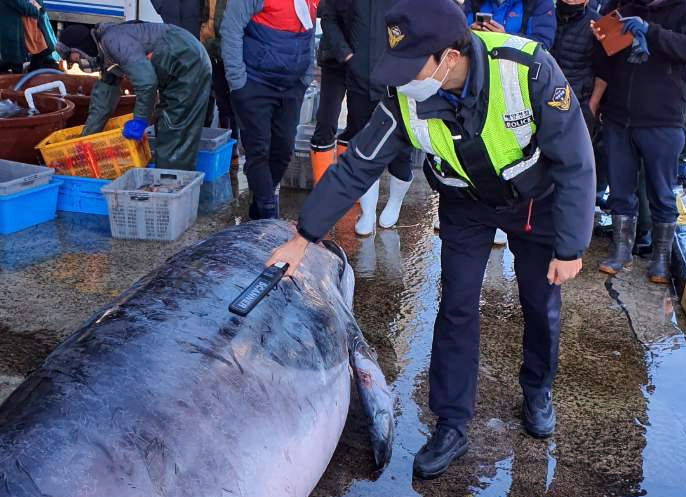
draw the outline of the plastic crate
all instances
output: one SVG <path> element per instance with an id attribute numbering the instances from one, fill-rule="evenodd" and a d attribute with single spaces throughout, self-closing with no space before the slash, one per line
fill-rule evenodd
<path id="1" fill-rule="evenodd" d="M 201 135 L 200 150 L 215 150 L 221 147 L 229 141 L 231 131 L 223 128 L 211 128 L 203 127 Z"/>
<path id="2" fill-rule="evenodd" d="M 123 125 L 134 116 L 129 115 L 108 119 L 103 132 L 82 137 L 83 125 L 54 132 L 38 144 L 36 148 L 41 152 L 44 161 L 47 166 L 55 169 L 59 175 L 112 179 L 117 178 L 130 169 L 138 167 L 146 167 L 151 157 L 147 136 L 140 141 L 130 140 L 123 137 L 122 132 Z"/>
<path id="3" fill-rule="evenodd" d="M 214 150 L 220 147 L 229 141 L 231 132 L 231 130 L 220 128 L 213 128 L 203 127 L 201 133 L 200 150 Z M 155 126 L 151 126 L 146 129 L 146 135 L 148 139 L 151 150 L 154 149 L 156 137 Z"/>
<path id="4" fill-rule="evenodd" d="M 0 159 L 0 195 L 9 195 L 32 188 L 45 185 L 49 183 L 54 173 L 54 170 L 46 167 L 27 164 Z"/>
<path id="5" fill-rule="evenodd" d="M 298 124 L 297 129 L 296 140 L 306 141 L 309 142 L 313 136 L 314 132 L 317 126 L 313 124 Z"/>
<path id="6" fill-rule="evenodd" d="M 230 175 L 225 175 L 212 182 L 206 182 L 201 186 L 199 202 L 199 212 L 201 215 L 214 213 L 226 207 L 233 199 L 233 192 Z"/>
<path id="7" fill-rule="evenodd" d="M 57 207 L 58 211 L 100 215 L 108 216 L 108 212 L 107 203 L 104 196 L 101 191 L 102 187 L 108 185 L 112 180 L 57 175 L 54 177 L 62 182 L 59 192 Z"/>
<path id="8" fill-rule="evenodd" d="M 309 148 L 297 147 L 293 154 L 292 159 L 282 179 L 281 184 L 282 188 L 292 189 L 311 190 L 313 186 L 312 171 Z"/>
<path id="9" fill-rule="evenodd" d="M 0 197 L 0 234 L 10 234 L 52 220 L 56 217 L 57 198 L 61 181 L 53 179 L 50 183 L 41 186 Z"/>
<path id="10" fill-rule="evenodd" d="M 306 89 L 301 108 L 299 123 L 302 124 L 307 124 L 315 121 L 317 109 L 319 89 L 317 86 L 311 86 Z"/>
<path id="11" fill-rule="evenodd" d="M 232 154 L 236 141 L 232 139 L 215 150 L 199 150 L 195 170 L 205 173 L 204 181 L 207 183 L 215 181 L 228 173 L 231 164 Z"/>
<path id="12" fill-rule="evenodd" d="M 125 239 L 172 241 L 178 238 L 197 218 L 200 189 L 204 176 L 203 172 L 154 169 L 133 169 L 101 189 L 108 204 L 111 234 L 114 238 Z M 172 193 L 144 191 L 141 188 L 150 185 L 177 188 L 181 189 Z"/>

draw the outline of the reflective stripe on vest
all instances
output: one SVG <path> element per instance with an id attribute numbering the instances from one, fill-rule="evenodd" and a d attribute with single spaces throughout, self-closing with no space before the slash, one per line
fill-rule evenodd
<path id="1" fill-rule="evenodd" d="M 536 130 L 533 120 L 533 110 L 530 100 L 528 84 L 529 67 L 504 59 L 493 59 L 489 54 L 487 58 L 489 72 L 488 105 L 485 122 L 480 134 L 490 161 L 497 174 L 508 180 L 533 166 L 541 155 L 538 149 L 529 160 L 521 162 L 524 156 L 523 149 L 529 145 Z M 461 179 L 471 183 L 456 154 L 452 135 L 446 124 L 440 119 L 423 120 L 417 116 L 417 102 L 398 92 L 398 99 L 404 124 L 413 146 L 442 159 L 446 162 Z M 539 45 L 535 42 L 507 34 L 474 32 L 484 44 L 487 53 L 501 47 L 515 48 L 531 55 Z M 434 168 L 444 175 L 437 163 Z M 500 174 L 508 170 L 507 178 Z"/>

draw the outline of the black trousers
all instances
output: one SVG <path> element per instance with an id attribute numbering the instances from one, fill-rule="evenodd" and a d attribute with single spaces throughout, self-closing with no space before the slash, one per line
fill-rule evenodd
<path id="1" fill-rule="evenodd" d="M 239 125 L 231 103 L 230 89 L 226 78 L 223 60 L 211 57 L 212 67 L 213 92 L 215 101 L 218 109 L 219 125 L 222 129 L 231 129 L 231 137 L 237 141 L 239 138 Z M 206 121 L 207 126 L 211 122 L 211 113 L 213 109 L 208 109 L 208 117 L 209 123 Z M 234 147 L 234 156 L 238 156 L 238 147 Z"/>
<path id="2" fill-rule="evenodd" d="M 305 89 L 301 83 L 286 91 L 280 91 L 249 79 L 245 87 L 231 93 L 231 100 L 239 122 L 242 143 L 245 150 L 246 160 L 244 170 L 248 180 L 249 187 L 257 203 L 271 201 L 276 187 L 280 182 L 291 160 Z"/>
<path id="3" fill-rule="evenodd" d="M 441 423 L 465 432 L 468 423 L 473 417 L 477 386 L 480 335 L 479 312 L 480 291 L 496 228 L 500 228 L 508 234 L 509 246 L 515 257 L 514 265 L 524 319 L 523 358 L 519 380 L 524 392 L 530 396 L 550 390 L 556 373 L 559 347 L 561 296 L 560 287 L 547 283 L 548 267 L 553 255 L 552 195 L 534 202 L 531 223 L 534 231 L 525 234 L 524 227 L 527 221 L 528 203 L 506 209 L 495 209 L 473 200 L 449 201 L 441 197 L 439 207 L 442 247 L 442 294 L 439 311 L 435 324 L 430 371 L 430 407 Z"/>
<path id="4" fill-rule="evenodd" d="M 311 143 L 314 149 L 327 149 L 335 145 L 338 128 L 338 120 L 341 110 L 342 102 L 346 92 L 345 79 L 346 75 L 345 68 L 340 66 L 322 66 L 321 89 L 319 105 L 316 117 L 317 122 L 316 127 L 311 140 Z"/>
<path id="5" fill-rule="evenodd" d="M 367 94 L 350 91 L 347 94 L 348 117 L 346 130 L 341 134 L 340 139 L 343 141 L 349 141 L 366 126 L 379 101 L 371 100 Z M 390 164 L 388 169 L 391 174 L 402 181 L 410 181 L 412 178 L 412 160 L 411 158 L 412 148 L 408 147 L 400 152 L 397 156 Z"/>

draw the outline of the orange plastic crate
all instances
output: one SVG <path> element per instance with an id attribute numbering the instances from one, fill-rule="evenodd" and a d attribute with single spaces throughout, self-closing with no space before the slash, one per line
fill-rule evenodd
<path id="1" fill-rule="evenodd" d="M 128 170 L 135 167 L 146 167 L 150 161 L 151 155 L 148 141 L 145 135 L 141 141 L 129 140 L 122 136 L 123 125 L 134 116 L 130 114 L 109 119 L 102 132 L 84 137 L 81 136 L 84 126 L 78 126 L 54 132 L 36 146 L 41 153 L 44 161 L 47 166 L 55 169 L 56 174 L 107 179 L 114 179 L 119 177 Z"/>

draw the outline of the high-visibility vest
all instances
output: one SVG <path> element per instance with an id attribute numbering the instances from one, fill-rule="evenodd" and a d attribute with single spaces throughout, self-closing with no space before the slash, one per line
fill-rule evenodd
<path id="1" fill-rule="evenodd" d="M 488 105 L 483 127 L 477 136 L 483 143 L 490 165 L 498 176 L 507 181 L 537 164 L 540 157 L 540 150 L 536 149 L 525 158 L 524 151 L 531 143 L 536 131 L 528 84 L 530 67 L 507 58 L 498 58 L 498 50 L 506 47 L 522 52 L 529 60 L 538 46 L 536 42 L 508 34 L 477 32 L 473 33 L 485 44 L 488 63 L 488 88 Z M 474 186 L 458 158 L 454 141 L 461 137 L 453 137 L 449 127 L 440 119 L 419 119 L 417 112 L 417 102 L 398 92 L 398 99 L 404 124 L 413 147 L 420 149 L 433 156 L 435 160 L 431 163 L 438 180 L 450 186 L 459 187 Z M 452 169 L 449 175 L 444 169 L 446 163 Z"/>

